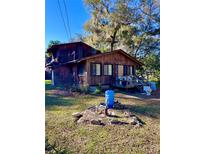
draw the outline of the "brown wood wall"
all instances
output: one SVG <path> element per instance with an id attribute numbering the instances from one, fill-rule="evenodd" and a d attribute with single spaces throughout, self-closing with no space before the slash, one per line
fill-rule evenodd
<path id="1" fill-rule="evenodd" d="M 119 65 L 134 66 L 135 69 L 139 67 L 139 64 L 138 64 L 123 54 L 121 53 L 112 53 L 114 54 L 109 54 L 96 57 L 91 59 L 87 59 L 87 60 L 81 63 L 84 67 L 84 73 L 80 75 L 79 76 L 77 68 L 78 69 L 77 65 L 80 65 L 78 64 L 73 64 L 62 66 L 56 69 L 55 68 L 54 75 L 55 80 L 54 83 L 56 85 L 63 85 L 67 86 L 75 84 L 78 85 L 78 84 L 86 86 L 89 85 L 99 85 L 97 84 L 105 85 L 109 85 L 113 82 L 117 75 L 116 67 Z M 99 76 L 92 76 L 91 73 L 91 63 L 100 63 L 101 65 L 101 75 Z M 105 64 L 112 64 L 113 66 L 113 75 L 111 76 L 104 76 L 103 69 L 103 65 Z M 73 72 L 75 72 L 75 77 L 73 73 Z"/>
<path id="2" fill-rule="evenodd" d="M 72 64 L 68 65 L 60 66 L 60 67 L 55 69 L 54 72 L 54 83 L 55 85 L 72 86 L 74 84 L 78 85 L 79 84 L 83 85 L 87 85 L 87 74 L 84 70 L 84 73 L 81 75 L 78 74 L 78 69 L 77 65 L 79 64 Z"/>
<path id="3" fill-rule="evenodd" d="M 57 85 L 65 85 L 63 86 L 71 85 L 72 83 L 72 75 L 71 68 L 67 66 L 62 66 L 60 67 L 55 69 L 54 72 L 54 84 Z"/>
<path id="4" fill-rule="evenodd" d="M 140 66 L 138 64 L 126 56 L 120 53 L 112 53 L 114 54 L 105 55 L 99 56 L 101 57 L 97 57 L 90 59 L 89 58 L 86 62 L 87 79 L 87 83 L 88 85 L 107 84 L 111 84 L 114 78 L 115 79 L 117 75 L 116 69 L 116 65 L 118 64 L 121 65 L 134 66 L 135 70 L 136 69 Z M 101 76 L 91 76 L 91 63 L 98 63 L 102 64 L 101 67 L 102 65 L 101 69 L 103 69 L 103 64 L 112 64 L 113 66 L 114 72 L 113 76 L 104 76 L 102 70 Z"/>

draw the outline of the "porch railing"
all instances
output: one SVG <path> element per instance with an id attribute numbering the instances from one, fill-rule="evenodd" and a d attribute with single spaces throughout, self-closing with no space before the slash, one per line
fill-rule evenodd
<path id="1" fill-rule="evenodd" d="M 132 88 L 145 85 L 147 84 L 146 81 L 145 81 L 141 78 L 140 78 L 137 76 L 123 76 L 119 77 L 116 77 L 113 81 L 113 86 L 117 87 L 126 88 Z"/>

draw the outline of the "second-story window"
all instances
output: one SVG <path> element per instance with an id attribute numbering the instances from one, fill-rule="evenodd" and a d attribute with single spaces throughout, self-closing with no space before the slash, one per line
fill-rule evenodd
<path id="1" fill-rule="evenodd" d="M 104 72 L 103 70 L 104 74 L 105 75 L 112 75 L 112 65 L 110 64 L 105 64 L 104 67 Z"/>

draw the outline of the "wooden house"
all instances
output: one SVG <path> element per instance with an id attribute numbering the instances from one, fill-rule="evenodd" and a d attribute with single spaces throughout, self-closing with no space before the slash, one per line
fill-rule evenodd
<path id="1" fill-rule="evenodd" d="M 142 65 L 142 63 L 122 50 L 121 49 L 110 52 L 103 53 L 82 42 L 76 42 L 72 43 L 54 45 L 46 51 L 52 55 L 52 61 L 45 66 L 52 70 L 52 82 L 54 85 L 75 86 L 85 86 L 104 85 L 113 86 L 116 82 L 116 78 L 127 75 L 135 75 L 137 69 L 139 69 Z"/>

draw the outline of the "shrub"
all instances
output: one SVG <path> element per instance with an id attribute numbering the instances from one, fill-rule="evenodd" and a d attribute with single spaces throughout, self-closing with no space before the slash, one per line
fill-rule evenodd
<path id="1" fill-rule="evenodd" d="M 88 93 L 88 86 L 80 86 L 79 90 L 80 88 L 80 92 L 84 93 Z"/>
<path id="2" fill-rule="evenodd" d="M 96 87 L 95 92 L 94 90 L 93 94 L 100 94 L 102 91 L 101 84 L 98 84 Z"/>

